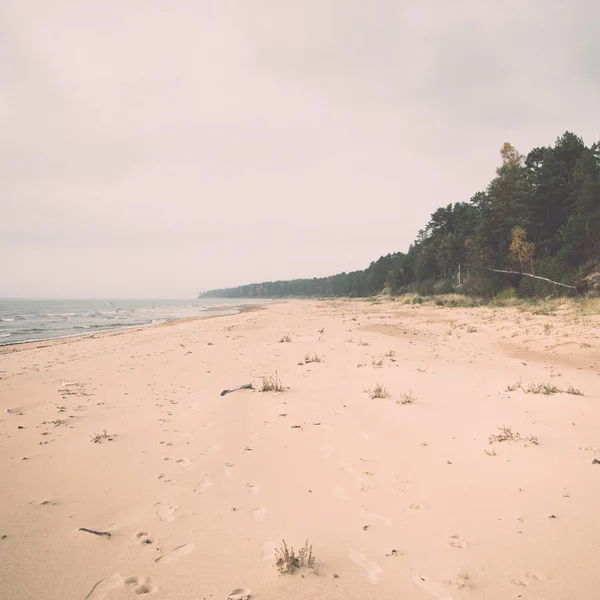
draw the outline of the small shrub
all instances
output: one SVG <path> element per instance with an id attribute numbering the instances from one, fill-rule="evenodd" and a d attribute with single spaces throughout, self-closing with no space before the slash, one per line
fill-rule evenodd
<path id="1" fill-rule="evenodd" d="M 274 376 L 263 376 L 262 383 L 261 392 L 266 392 L 270 391 L 281 392 L 285 390 L 281 381 L 278 377 L 277 370 Z"/>
<path id="2" fill-rule="evenodd" d="M 506 392 L 512 392 L 522 388 L 522 383 L 520 380 L 519 382 L 515 382 L 517 383 L 507 385 L 505 389 Z"/>
<path id="3" fill-rule="evenodd" d="M 488 437 L 489 444 L 497 443 L 505 441 L 520 441 L 521 437 L 519 433 L 514 433 L 511 426 L 498 426 L 497 428 L 499 432 L 498 434 L 493 434 Z"/>
<path id="4" fill-rule="evenodd" d="M 361 339 L 360 341 L 359 339 L 358 345 L 361 346 L 367 346 L 371 345 L 369 343 L 364 341 Z"/>
<path id="5" fill-rule="evenodd" d="M 532 435 L 524 438 L 517 432 L 513 432 L 511 426 L 497 426 L 499 433 L 488 436 L 488 440 L 489 444 L 498 443 L 506 441 L 511 442 L 517 442 L 521 441 L 533 444 L 534 445 L 540 445 L 537 437 Z"/>
<path id="6" fill-rule="evenodd" d="M 382 384 L 377 384 L 372 390 L 370 389 L 365 390 L 369 395 L 371 399 L 384 399 L 389 398 L 389 394 L 388 389 L 381 385 Z"/>
<path id="7" fill-rule="evenodd" d="M 106 429 L 105 429 L 100 433 L 95 433 L 91 435 L 90 436 L 90 441 L 94 443 L 101 443 L 104 441 L 113 441 L 114 437 L 114 435 L 112 434 L 108 434 Z"/>
<path id="8" fill-rule="evenodd" d="M 565 393 L 575 395 L 584 395 L 580 390 L 570 385 L 566 390 L 560 389 L 556 385 L 548 383 L 534 384 L 530 384 L 525 387 L 521 381 L 506 387 L 504 391 L 511 392 L 520 389 L 525 393 L 530 394 L 552 395 L 554 394 Z"/>
<path id="9" fill-rule="evenodd" d="M 377 367 L 382 367 L 383 363 L 383 360 L 381 359 L 374 359 L 372 362 L 372 366 Z"/>
<path id="10" fill-rule="evenodd" d="M 516 292 L 514 287 L 508 287 L 494 295 L 491 301 L 492 303 L 496 303 L 501 304 L 506 301 L 516 300 Z"/>
<path id="11" fill-rule="evenodd" d="M 289 335 L 285 335 L 280 339 L 279 339 L 278 343 L 288 343 L 292 341 L 290 336 Z"/>
<path id="12" fill-rule="evenodd" d="M 570 384 L 566 391 L 567 394 L 584 396 L 582 395 L 585 395 L 579 389 L 575 388 L 571 385 Z"/>
<path id="13" fill-rule="evenodd" d="M 543 384 L 530 384 L 522 390 L 527 393 L 550 395 L 562 392 L 558 387 L 553 384 L 541 383 Z"/>
<path id="14" fill-rule="evenodd" d="M 467 333 L 473 333 L 477 332 L 477 330 L 476 328 L 472 326 L 468 326 L 466 330 Z"/>
<path id="15" fill-rule="evenodd" d="M 288 548 L 287 543 L 283 540 L 283 547 L 276 550 L 276 567 L 280 574 L 293 574 L 295 571 L 304 567 L 315 571 L 316 565 L 315 559 L 312 552 L 312 546 L 306 541 L 304 546 L 296 553 L 293 547 Z"/>
<path id="16" fill-rule="evenodd" d="M 416 399 L 411 390 L 407 391 L 409 392 L 403 392 L 400 396 L 399 400 L 396 402 L 399 404 L 406 404 L 413 403 Z"/>
<path id="17" fill-rule="evenodd" d="M 307 353 L 304 358 L 304 360 L 305 364 L 314 363 L 318 363 L 322 362 L 322 361 L 321 357 L 317 354 L 315 353 L 311 355 L 311 354 Z"/>

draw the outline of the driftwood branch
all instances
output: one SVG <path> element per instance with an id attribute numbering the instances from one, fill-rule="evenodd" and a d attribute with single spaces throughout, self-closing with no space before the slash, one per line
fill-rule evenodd
<path id="1" fill-rule="evenodd" d="M 468 267 L 481 269 L 493 272 L 506 274 L 517 275 L 525 276 L 540 280 L 556 285 L 567 288 L 572 290 L 577 291 L 577 287 L 554 281 L 547 278 L 535 275 L 525 272 L 516 271 L 510 270 L 497 269 L 482 267 L 474 265 L 463 265 Z"/>
<path id="2" fill-rule="evenodd" d="M 220 395 L 223 396 L 237 390 L 244 389 L 254 389 L 252 384 L 250 383 L 251 384 L 247 384 L 239 386 L 229 389 L 223 390 Z"/>
<path id="3" fill-rule="evenodd" d="M 86 528 L 79 528 L 79 531 L 87 532 L 88 533 L 99 536 L 103 537 L 107 537 L 109 540 L 111 537 L 111 533 L 107 532 L 98 531 Z"/>

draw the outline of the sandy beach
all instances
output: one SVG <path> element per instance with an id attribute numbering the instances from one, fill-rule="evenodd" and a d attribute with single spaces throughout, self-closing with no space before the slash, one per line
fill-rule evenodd
<path id="1" fill-rule="evenodd" d="M 383 302 L 293 300 L 250 312 L 105 335 L 6 349 L 0 356 L 0 596 L 1 600 L 123 600 L 143 596 L 166 600 L 287 599 L 562 599 L 595 600 L 600 596 L 600 366 L 599 317 L 577 315 L 568 307 L 547 315 L 513 308 L 450 308 Z M 281 575 L 275 561 L 283 539 L 297 550 L 308 540 L 316 562 Z M 264 376 L 279 379 L 284 391 L 260 391 Z M 222 390 L 249 383 L 255 387 L 221 396 Z"/>

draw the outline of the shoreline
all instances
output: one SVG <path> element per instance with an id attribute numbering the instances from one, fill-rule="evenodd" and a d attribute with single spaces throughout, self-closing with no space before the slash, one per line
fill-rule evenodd
<path id="1" fill-rule="evenodd" d="M 0 356 L 21 351 L 44 348 L 71 343 L 84 339 L 95 339 L 120 335 L 156 328 L 176 325 L 187 322 L 211 319 L 228 316 L 233 316 L 264 309 L 264 304 L 238 305 L 225 308 L 211 307 L 203 310 L 208 313 L 218 312 L 221 314 L 211 314 L 168 319 L 159 323 L 152 323 L 120 327 L 87 333 L 79 333 L 63 336 L 21 341 L 0 345 Z"/>

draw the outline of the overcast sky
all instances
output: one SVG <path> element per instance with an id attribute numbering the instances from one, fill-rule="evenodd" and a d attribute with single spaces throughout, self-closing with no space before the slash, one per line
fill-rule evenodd
<path id="1" fill-rule="evenodd" d="M 0 5 L 0 297 L 194 297 L 199 290 L 266 280 L 319 276 L 363 268 L 383 254 L 407 249 L 437 206 L 467 200 L 493 178 L 502 143 L 509 140 L 524 154 L 534 146 L 549 145 L 568 128 L 589 144 L 600 139 L 600 4 L 599 0 L 1 0 Z"/>

